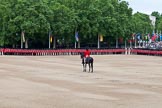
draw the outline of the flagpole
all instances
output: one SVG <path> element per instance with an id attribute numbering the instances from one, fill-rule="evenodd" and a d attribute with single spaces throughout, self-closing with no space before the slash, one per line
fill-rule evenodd
<path id="1" fill-rule="evenodd" d="M 139 39 L 138 43 L 139 41 L 139 49 L 141 45 L 140 46 L 141 42 L 141 39 Z"/>
<path id="2" fill-rule="evenodd" d="M 28 48 L 28 41 L 29 40 L 25 39 L 25 48 Z"/>
<path id="3" fill-rule="evenodd" d="M 22 32 L 21 35 L 21 50 L 23 47 L 22 36 Z"/>
<path id="4" fill-rule="evenodd" d="M 132 48 L 132 40 L 130 40 L 130 48 Z"/>
<path id="5" fill-rule="evenodd" d="M 75 40 L 75 50 L 76 48 L 76 44 L 77 44 Z"/>
<path id="6" fill-rule="evenodd" d="M 144 48 L 144 40 L 142 40 L 142 45 L 143 43 L 142 48 Z"/>
<path id="7" fill-rule="evenodd" d="M 57 48 L 56 47 L 56 36 L 53 36 L 53 49 Z"/>
<path id="8" fill-rule="evenodd" d="M 162 41 L 161 38 L 161 29 L 160 32 L 160 43 Z"/>
<path id="9" fill-rule="evenodd" d="M 49 50 L 50 48 L 50 30 L 49 32 Z"/>
<path id="10" fill-rule="evenodd" d="M 136 41 L 137 41 L 135 36 L 135 49 L 137 46 Z"/>
<path id="11" fill-rule="evenodd" d="M 159 39 L 158 32 L 158 28 L 157 30 L 156 36 L 156 40 L 158 43 L 158 37 Z"/>
<path id="12" fill-rule="evenodd" d="M 80 39 L 78 42 L 78 48 L 80 48 Z"/>
<path id="13" fill-rule="evenodd" d="M 75 30 L 75 50 L 77 47 L 77 30 Z"/>
<path id="14" fill-rule="evenodd" d="M 100 42 L 99 38 L 100 38 L 98 33 L 98 50 L 100 47 Z"/>
<path id="15" fill-rule="evenodd" d="M 23 31 L 21 31 L 21 50 L 23 47 Z"/>

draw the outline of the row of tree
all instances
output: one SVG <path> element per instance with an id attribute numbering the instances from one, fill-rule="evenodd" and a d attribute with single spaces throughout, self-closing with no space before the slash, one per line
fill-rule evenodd
<path id="1" fill-rule="evenodd" d="M 79 43 L 81 43 L 81 46 L 88 43 L 97 45 L 98 36 L 102 35 L 104 38 L 104 42 L 108 46 L 115 43 L 117 39 L 122 38 L 126 40 L 130 39 L 132 33 L 151 33 L 153 29 L 151 22 L 148 15 L 138 12 L 132 15 L 132 10 L 129 5 L 126 1 L 118 0 L 0 0 L 0 45 L 7 47 L 13 47 L 20 48 L 21 38 L 22 33 L 24 33 L 26 47 L 33 48 L 46 48 L 50 47 L 49 40 L 51 40 L 53 48 L 59 47 L 55 45 L 70 47 L 74 45 L 75 39 L 75 33 L 78 32 L 79 34 Z M 157 17 L 156 25 L 156 29 L 160 31 L 162 28 L 162 15 L 156 11 L 151 14 Z M 49 35 L 54 37 L 49 39 Z"/>

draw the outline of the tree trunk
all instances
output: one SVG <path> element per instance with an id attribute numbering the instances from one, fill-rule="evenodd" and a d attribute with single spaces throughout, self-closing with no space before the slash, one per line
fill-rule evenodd
<path id="1" fill-rule="evenodd" d="M 118 48 L 118 37 L 116 37 L 116 48 Z"/>
<path id="2" fill-rule="evenodd" d="M 127 43 L 125 38 L 125 48 L 127 48 Z"/>
<path id="3" fill-rule="evenodd" d="M 53 37 L 53 49 L 57 48 L 56 47 L 56 37 Z"/>
<path id="4" fill-rule="evenodd" d="M 25 47 L 27 50 L 28 46 L 28 39 L 26 39 L 25 42 Z"/>

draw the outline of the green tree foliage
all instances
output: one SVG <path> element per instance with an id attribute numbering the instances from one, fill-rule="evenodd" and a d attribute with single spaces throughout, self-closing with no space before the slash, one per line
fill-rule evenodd
<path id="1" fill-rule="evenodd" d="M 151 22 L 148 15 L 141 13 L 138 12 L 134 14 L 133 17 L 132 23 L 133 27 L 133 31 L 138 33 L 142 33 L 143 34 L 152 32 L 152 27 Z"/>
<path id="2" fill-rule="evenodd" d="M 54 37 L 60 40 L 66 44 L 74 43 L 74 35 L 77 30 L 79 33 L 81 43 L 97 43 L 97 39 L 98 35 L 104 35 L 104 41 L 110 41 L 115 43 L 115 39 L 122 37 L 126 39 L 130 37 L 132 33 L 136 33 L 138 32 L 142 33 L 151 32 L 152 29 L 150 23 L 149 16 L 141 13 L 136 13 L 133 15 L 132 13 L 133 9 L 129 8 L 129 4 L 125 1 L 119 0 L 0 0 L 0 44 L 1 46 L 5 45 L 9 46 L 16 45 L 20 48 L 20 40 L 21 32 L 25 30 L 25 38 L 29 40 L 30 48 L 35 48 L 35 45 L 37 45 L 41 48 L 48 48 L 48 33 L 51 32 Z M 152 15 L 156 16 L 158 20 L 156 26 L 159 30 L 162 29 L 162 20 L 160 14 L 157 12 L 153 12 Z"/>

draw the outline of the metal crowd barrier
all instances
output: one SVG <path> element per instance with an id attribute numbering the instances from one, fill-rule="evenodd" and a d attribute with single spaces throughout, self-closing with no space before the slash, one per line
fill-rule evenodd
<path id="1" fill-rule="evenodd" d="M 0 49 L 0 54 L 3 55 L 23 55 L 38 56 L 47 56 L 52 55 L 50 56 L 66 55 L 80 55 L 80 53 L 85 51 L 85 49 L 57 49 L 49 50 L 51 49 L 44 50 L 26 49 L 15 49 L 4 48 Z M 91 51 L 90 49 L 91 55 L 100 55 L 115 54 L 127 54 L 127 49 L 92 49 Z"/>
<path id="2" fill-rule="evenodd" d="M 137 55 L 147 55 L 158 56 L 162 56 L 162 51 L 158 50 L 153 50 L 139 49 L 132 49 L 130 52 L 130 54 Z"/>

